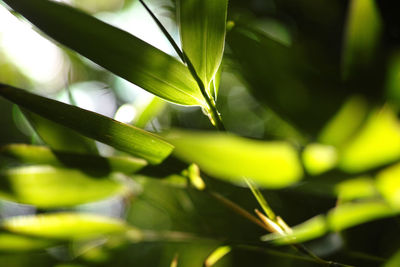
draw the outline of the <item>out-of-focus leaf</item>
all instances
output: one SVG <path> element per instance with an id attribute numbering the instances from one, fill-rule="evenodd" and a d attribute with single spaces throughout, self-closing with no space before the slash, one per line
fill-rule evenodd
<path id="1" fill-rule="evenodd" d="M 35 146 L 20 144 L 12 144 L 0 148 L 0 154 L 14 159 L 23 164 L 38 165 L 50 165 L 60 167 L 65 167 L 83 169 L 89 169 L 96 170 L 96 172 L 120 172 L 128 174 L 131 174 L 138 171 L 148 164 L 144 160 L 131 157 L 121 156 L 102 157 L 93 155 L 72 153 L 60 151 L 55 151 L 43 146 Z"/>
<path id="2" fill-rule="evenodd" d="M 346 180 L 340 183 L 335 186 L 335 191 L 338 197 L 341 202 L 346 202 L 358 199 L 367 198 L 371 198 L 377 195 L 377 191 L 374 180 L 368 177 L 359 177 L 352 179 Z"/>
<path id="3" fill-rule="evenodd" d="M 367 115 L 368 110 L 366 101 L 363 97 L 359 96 L 353 96 L 346 101 L 337 113 L 325 126 L 321 132 L 318 139 L 321 143 L 338 147 L 342 145 L 351 138 L 353 134 L 355 134 L 360 127 L 364 121 Z"/>
<path id="4" fill-rule="evenodd" d="M 147 124 L 149 122 L 156 116 L 165 108 L 166 104 L 166 102 L 157 97 L 154 97 L 149 104 L 145 107 L 141 111 L 135 119 L 134 125 L 140 128 L 144 128 Z"/>
<path id="5" fill-rule="evenodd" d="M 339 161 L 339 167 L 344 170 L 350 172 L 359 172 L 374 168 L 394 161 L 400 157 L 400 125 L 395 113 L 387 106 L 378 111 L 373 112 L 368 120 L 363 127 L 353 139 L 346 144 L 342 149 Z"/>
<path id="6" fill-rule="evenodd" d="M 300 243 L 312 239 L 317 238 L 325 234 L 328 229 L 324 216 L 319 215 L 304 222 L 296 226 L 291 228 L 293 233 L 284 236 L 280 234 L 276 233 L 265 235 L 261 238 L 264 241 L 273 241 L 277 244 L 281 244 Z"/>
<path id="7" fill-rule="evenodd" d="M 152 163 L 158 163 L 171 153 L 173 146 L 162 140 L 157 136 L 138 128 L 121 123 L 101 115 L 53 100 L 39 96 L 11 86 L 0 84 L 0 95 L 32 112 L 33 112 L 50 120 L 77 131 L 81 134 L 112 146 L 116 148 L 131 154 L 145 159 Z"/>
<path id="8" fill-rule="evenodd" d="M 53 149 L 73 152 L 97 154 L 97 149 L 94 140 L 85 137 L 70 129 L 59 124 L 55 123 L 33 113 L 28 111 L 24 111 L 23 113 L 35 130 L 36 132 L 43 141 Z"/>
<path id="9" fill-rule="evenodd" d="M 229 253 L 232 249 L 231 247 L 227 246 L 222 246 L 220 247 L 219 247 L 210 254 L 207 258 L 204 264 L 205 267 L 211 267 L 215 265 L 219 260 Z"/>
<path id="10" fill-rule="evenodd" d="M 3 232 L 0 235 L 0 251 L 13 252 L 18 252 L 36 250 L 43 249 L 53 244 L 54 243 L 49 240 L 38 238 L 22 235 L 15 234 L 11 233 Z"/>
<path id="11" fill-rule="evenodd" d="M 398 267 L 400 264 L 400 250 L 398 251 L 392 256 L 391 257 L 383 266 L 386 267 Z"/>
<path id="12" fill-rule="evenodd" d="M 332 146 L 323 145 L 319 144 L 310 144 L 303 150 L 302 157 L 305 168 L 309 173 L 313 175 L 317 175 L 334 168 L 338 160 L 338 154 L 335 148 Z"/>
<path id="13" fill-rule="evenodd" d="M 380 192 L 393 207 L 400 210 L 400 163 L 395 165 L 380 172 L 377 176 L 377 187 Z"/>
<path id="14" fill-rule="evenodd" d="M 396 211 L 384 202 L 374 201 L 365 201 L 367 202 L 353 203 L 348 203 L 340 205 L 334 209 L 329 212 L 327 216 L 327 220 L 329 227 L 332 231 L 341 231 L 348 228 L 364 223 L 374 220 L 392 216 L 396 215 Z"/>
<path id="15" fill-rule="evenodd" d="M 275 234 L 269 234 L 262 237 L 262 240 L 267 241 L 272 241 L 278 244 L 283 244 L 303 242 L 320 237 L 329 231 L 335 232 L 336 231 L 341 231 L 351 227 L 371 221 L 396 215 L 398 212 L 383 202 L 375 201 L 368 201 L 370 202 L 350 203 L 342 204 L 331 210 L 326 216 L 320 215 L 309 220 L 299 225 L 292 227 L 293 232 L 284 236 Z"/>
<path id="16" fill-rule="evenodd" d="M 221 63 L 224 48 L 226 27 L 227 11 L 227 0 L 178 0 L 178 12 L 182 46 L 183 50 L 192 63 L 197 73 L 210 94 L 210 83 L 214 78 Z"/>
<path id="17" fill-rule="evenodd" d="M 52 214 L 33 215 L 12 217 L 7 219 L 2 222 L 2 227 L 11 232 L 46 238 L 62 239 L 67 240 L 81 239 L 101 237 L 116 234 L 120 234 L 128 230 L 128 228 L 125 223 L 119 220 L 107 217 L 92 214 L 76 213 L 54 213 Z"/>
<path id="18" fill-rule="evenodd" d="M 39 166 L 19 167 L 10 169 L 0 172 L 0 196 L 9 200 L 21 203 L 34 205 L 42 208 L 46 208 L 70 206 L 98 200 L 117 194 L 125 193 L 127 190 L 126 186 L 112 179 L 112 175 L 96 177 L 88 175 L 81 171 L 74 169 L 55 168 L 48 166 Z"/>
<path id="19" fill-rule="evenodd" d="M 204 100 L 198 87 L 187 68 L 175 59 L 141 40 L 123 31 L 69 6 L 48 0 L 4 0 L 6 4 L 21 14 L 50 37 L 64 45 L 74 50 L 98 64 L 125 79 L 160 97 L 172 102 L 185 105 L 202 105 Z"/>
<path id="20" fill-rule="evenodd" d="M 211 175 L 224 180 L 241 184 L 244 182 L 243 177 L 251 178 L 257 184 L 262 187 L 278 188 L 287 186 L 298 181 L 302 176 L 303 172 L 299 160 L 297 152 L 290 144 L 283 142 L 270 142 L 256 141 L 222 133 L 213 133 L 182 131 L 173 131 L 166 135 L 166 139 L 176 146 L 175 155 L 183 160 L 196 163 L 202 170 Z"/>
<path id="21" fill-rule="evenodd" d="M 346 78 L 351 75 L 365 65 L 371 64 L 376 52 L 375 50 L 379 44 L 382 27 L 382 22 L 375 0 L 352 0 L 349 5 L 348 18 L 344 40 L 344 48 L 342 62 L 342 69 L 343 77 Z"/>

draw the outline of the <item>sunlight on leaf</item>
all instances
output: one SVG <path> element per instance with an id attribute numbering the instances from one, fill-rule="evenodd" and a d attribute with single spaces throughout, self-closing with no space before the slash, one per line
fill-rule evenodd
<path id="1" fill-rule="evenodd" d="M 384 170 L 380 172 L 377 176 L 377 186 L 380 192 L 391 205 L 396 209 L 400 210 L 400 164 L 397 164 Z"/>
<path id="2" fill-rule="evenodd" d="M 335 186 L 335 191 L 340 201 L 346 202 L 357 199 L 368 198 L 372 197 L 377 196 L 377 189 L 375 188 L 375 184 L 374 180 L 369 177 L 360 177 L 351 179 L 341 182 Z"/>
<path id="3" fill-rule="evenodd" d="M 19 252 L 26 251 L 43 249 L 53 244 L 53 242 L 44 239 L 27 236 L 14 234 L 10 233 L 0 233 L 0 251 L 14 252 Z"/>
<path id="4" fill-rule="evenodd" d="M 6 4 L 21 14 L 46 34 L 55 40 L 79 53 L 119 76 L 166 100 L 183 105 L 204 105 L 204 100 L 198 87 L 187 68 L 177 60 L 143 41 L 128 33 L 105 23 L 95 18 L 69 6 L 48 0 L 4 0 Z"/>
<path id="5" fill-rule="evenodd" d="M 396 215 L 398 213 L 386 204 L 378 201 L 368 201 L 370 202 L 350 203 L 342 204 L 332 209 L 326 216 L 322 215 L 319 215 L 305 222 L 291 228 L 293 232 L 287 235 L 269 234 L 262 237 L 262 241 L 270 241 L 280 245 L 308 241 L 323 236 L 329 231 L 334 232 L 339 231 L 371 221 Z"/>
<path id="6" fill-rule="evenodd" d="M 0 84 L 0 95 L 13 102 L 45 118 L 77 131 L 81 134 L 99 141 L 131 154 L 145 159 L 152 163 L 159 163 L 172 152 L 173 146 L 162 140 L 156 135 L 126 124 L 121 123 L 106 117 L 77 107 L 36 95 L 20 89 L 11 86 Z"/>
<path id="7" fill-rule="evenodd" d="M 327 221 L 331 230 L 334 231 L 340 231 L 354 226 L 374 220 L 392 216 L 396 214 L 394 210 L 389 206 L 382 202 L 374 201 L 376 202 L 370 201 L 371 202 L 349 203 L 343 204 L 330 211 L 327 216 Z"/>
<path id="8" fill-rule="evenodd" d="M 293 232 L 291 234 L 283 235 L 275 233 L 265 235 L 261 237 L 261 241 L 272 241 L 277 244 L 284 244 L 299 243 L 323 236 L 328 230 L 328 228 L 324 216 L 320 215 L 308 220 L 296 226 L 291 228 Z"/>
<path id="9" fill-rule="evenodd" d="M 321 143 L 334 146 L 339 147 L 345 143 L 359 128 L 362 124 L 367 114 L 367 102 L 363 97 L 359 96 L 353 96 L 348 99 L 343 105 L 335 116 L 328 122 L 319 135 L 318 139 Z"/>
<path id="10" fill-rule="evenodd" d="M 380 110 L 377 110 L 370 115 L 370 117 L 366 123 L 356 136 L 343 148 L 341 155 L 339 166 L 342 169 L 349 172 L 360 172 L 392 162 L 400 157 L 400 125 L 395 113 L 387 105 Z"/>
<path id="11" fill-rule="evenodd" d="M 208 256 L 204 264 L 205 267 L 211 267 L 215 265 L 219 260 L 229 253 L 232 249 L 231 247 L 227 246 L 223 246 L 219 247 L 211 253 L 212 254 Z"/>
<path id="12" fill-rule="evenodd" d="M 33 166 L 29 167 L 22 167 L 9 169 L 0 173 L 0 196 L 10 200 L 26 204 L 29 204 L 44 208 L 71 206 L 101 199 L 117 194 L 121 194 L 127 192 L 128 188 L 122 184 L 112 179 L 112 175 L 96 177 L 74 169 L 55 168 L 48 166 Z"/>
<path id="13" fill-rule="evenodd" d="M 382 21 L 375 0 L 352 0 L 349 6 L 347 26 L 344 39 L 344 48 L 342 62 L 342 69 L 343 77 L 346 78 L 358 69 L 359 66 L 368 65 L 375 55 L 375 50 L 379 44 L 381 31 L 382 31 Z"/>
<path id="14" fill-rule="evenodd" d="M 139 111 L 137 116 L 134 121 L 134 125 L 137 127 L 141 128 L 145 128 L 145 126 L 165 109 L 167 103 L 161 99 L 157 97 L 154 97 L 148 105 L 147 105 Z"/>
<path id="15" fill-rule="evenodd" d="M 210 84 L 218 70 L 221 63 L 225 43 L 225 39 L 227 12 L 227 0 L 178 0 L 178 13 L 182 47 L 184 51 L 192 63 L 198 75 L 203 82 L 211 96 L 210 88 Z"/>
<path id="16" fill-rule="evenodd" d="M 40 165 L 50 165 L 58 167 L 66 167 L 84 169 L 88 169 L 93 168 L 100 172 L 120 172 L 128 174 L 131 174 L 138 171 L 147 165 L 146 160 L 123 156 L 119 156 L 103 157 L 86 154 L 70 153 L 62 151 L 55 151 L 43 146 L 38 146 L 19 144 L 12 144 L 0 148 L 0 155 L 2 155 L 14 159 L 23 164 Z"/>
<path id="17" fill-rule="evenodd" d="M 222 133 L 179 131 L 173 131 L 166 135 L 166 139 L 176 146 L 175 155 L 186 161 L 195 163 L 199 165 L 200 169 L 211 175 L 224 180 L 239 184 L 243 184 L 243 178 L 247 177 L 257 184 L 262 187 L 278 188 L 287 186 L 296 182 L 301 178 L 303 173 L 297 152 L 290 144 L 283 142 L 268 142 L 252 140 L 228 134 Z"/>
<path id="18" fill-rule="evenodd" d="M 332 169 L 334 168 L 338 161 L 338 154 L 336 150 L 333 146 L 329 146 L 320 144 L 310 144 L 303 150 L 302 157 L 305 168 L 311 175 L 317 175 Z"/>
<path id="19" fill-rule="evenodd" d="M 55 213 L 51 214 L 36 215 L 24 216 L 19 216 L 10 218 L 3 221 L 2 227 L 12 232 L 40 237 L 69 240 L 102 237 L 114 234 L 120 234 L 124 232 L 129 228 L 123 223 L 125 222 L 119 220 L 92 214 L 74 213 Z"/>
<path id="20" fill-rule="evenodd" d="M 386 267 L 396 267 L 400 266 L 400 250 L 398 251 L 392 256 L 391 257 L 383 266 Z"/>

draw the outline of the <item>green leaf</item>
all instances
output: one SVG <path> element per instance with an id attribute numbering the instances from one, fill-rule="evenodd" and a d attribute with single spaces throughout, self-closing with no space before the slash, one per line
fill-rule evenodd
<path id="1" fill-rule="evenodd" d="M 117 181 L 118 176 L 114 174 L 92 176 L 88 173 L 75 169 L 57 168 L 45 165 L 38 165 L 36 166 L 18 167 L 5 170 L 0 173 L 0 197 L 13 201 L 26 204 L 30 204 L 38 207 L 45 208 L 72 206 L 102 199 L 117 194 L 123 194 L 129 189 L 123 184 Z"/>
<path id="2" fill-rule="evenodd" d="M 399 177 L 400 173 L 400 163 L 394 165 L 380 172 L 377 176 L 376 183 L 377 187 L 382 195 L 388 202 L 391 206 L 400 210 L 400 181 Z"/>
<path id="3" fill-rule="evenodd" d="M 347 142 L 345 146 L 341 149 L 339 159 L 339 166 L 341 169 L 352 173 L 364 171 L 390 163 L 400 158 L 400 124 L 393 110 L 389 106 L 384 106 L 381 110 L 374 110 L 364 125 L 351 140 Z"/>
<path id="4" fill-rule="evenodd" d="M 101 115 L 53 100 L 30 93 L 23 90 L 6 85 L 0 83 L 0 95 L 32 112 L 33 112 L 50 120 L 72 129 L 87 137 L 92 138 L 126 152 L 145 159 L 152 163 L 159 163 L 172 152 L 173 146 L 162 140 L 157 136 L 138 128 L 121 123 Z"/>
<path id="5" fill-rule="evenodd" d="M 157 97 L 154 97 L 148 105 L 142 109 L 138 115 L 135 119 L 135 121 L 134 125 L 140 128 L 145 128 L 148 122 L 149 122 L 155 117 L 163 111 L 166 105 L 166 102 Z"/>
<path id="6" fill-rule="evenodd" d="M 344 48 L 342 62 L 342 69 L 343 77 L 346 78 L 357 73 L 361 69 L 359 68 L 372 63 L 379 43 L 382 30 L 382 21 L 375 0 L 352 0 L 349 6 L 348 18 L 344 40 Z"/>
<path id="7" fill-rule="evenodd" d="M 94 140 L 85 137 L 70 129 L 59 124 L 55 123 L 33 113 L 26 110 L 22 110 L 24 115 L 32 126 L 40 138 L 42 140 L 53 149 L 81 153 L 85 153 L 98 154 L 98 152 Z"/>
<path id="8" fill-rule="evenodd" d="M 222 60 L 225 41 L 227 10 L 227 0 L 180 0 L 178 6 L 178 14 L 182 46 L 183 50 L 192 63 L 198 75 L 203 82 L 210 93 L 210 82 L 214 79 Z"/>
<path id="9" fill-rule="evenodd" d="M 10 233 L 2 232 L 0 235 L 0 251 L 13 252 L 13 253 L 18 252 L 36 250 L 44 249 L 52 245 L 54 242 L 44 239 L 21 235 Z"/>
<path id="10" fill-rule="evenodd" d="M 3 221 L 1 226 L 5 229 L 11 232 L 47 238 L 70 240 L 79 239 L 93 238 L 122 233 L 128 230 L 128 228 L 123 221 L 93 214 L 73 213 L 55 213 L 53 214 L 33 215 L 12 217 Z"/>
<path id="11" fill-rule="evenodd" d="M 148 164 L 145 160 L 124 156 L 120 156 L 102 157 L 94 155 L 73 153 L 52 150 L 46 147 L 20 144 L 12 144 L 0 148 L 0 154 L 16 160 L 20 163 L 34 165 L 50 165 L 58 167 L 66 167 L 90 170 L 91 169 L 97 172 L 120 172 L 128 174 L 135 173 Z"/>
<path id="12" fill-rule="evenodd" d="M 302 177 L 303 172 L 299 160 L 297 152 L 291 145 L 285 142 L 270 142 L 256 141 L 228 134 L 222 133 L 179 131 L 173 131 L 166 135 L 166 139 L 177 147 L 174 152 L 176 156 L 188 162 L 193 162 L 199 165 L 200 169 L 211 175 L 221 179 L 236 183 L 244 184 L 244 177 L 250 178 L 261 187 L 278 188 L 287 186 L 296 182 Z"/>
<path id="13" fill-rule="evenodd" d="M 320 215 L 296 226 L 292 227 L 293 233 L 287 235 L 269 234 L 262 237 L 262 240 L 267 241 L 272 241 L 278 244 L 285 244 L 303 242 L 320 237 L 329 231 L 334 232 L 340 231 L 371 221 L 383 218 L 394 216 L 399 212 L 393 209 L 385 203 L 380 201 L 364 201 L 366 202 L 354 203 L 348 203 L 338 206 L 330 211 L 327 216 Z"/>
<path id="14" fill-rule="evenodd" d="M 160 97 L 172 102 L 184 105 L 202 105 L 204 100 L 198 87 L 187 68 L 177 60 L 139 39 L 123 31 L 69 6 L 48 0 L 4 0 L 10 7 L 21 14 L 42 31 L 55 40 L 86 57 L 103 67 L 125 79 Z"/>
<path id="15" fill-rule="evenodd" d="M 317 175 L 332 169 L 337 164 L 338 158 L 338 154 L 336 149 L 332 146 L 325 145 L 314 143 L 310 143 L 312 144 L 307 145 L 304 150 L 302 154 L 303 163 L 307 172 L 313 175 Z"/>

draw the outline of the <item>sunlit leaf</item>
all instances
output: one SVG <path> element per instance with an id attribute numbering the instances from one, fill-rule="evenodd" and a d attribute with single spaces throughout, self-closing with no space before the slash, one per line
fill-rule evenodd
<path id="1" fill-rule="evenodd" d="M 148 164 L 144 160 L 131 157 L 121 156 L 102 157 L 98 156 L 85 154 L 71 153 L 60 151 L 55 151 L 43 146 L 37 146 L 18 144 L 12 144 L 0 148 L 0 155 L 6 156 L 16 160 L 20 163 L 24 164 L 39 165 L 49 165 L 61 167 L 66 167 L 82 169 L 93 169 L 99 172 L 119 172 L 131 174 L 141 169 Z"/>
<path id="2" fill-rule="evenodd" d="M 178 12 L 182 46 L 183 50 L 191 61 L 196 71 L 208 90 L 210 90 L 211 82 L 216 74 L 221 63 L 225 41 L 225 37 L 227 13 L 227 0 L 178 0 Z"/>
<path id="3" fill-rule="evenodd" d="M 317 175 L 329 170 L 333 168 L 337 163 L 338 159 L 338 155 L 337 151 L 333 146 L 329 146 L 320 144 L 309 144 L 304 150 L 302 154 L 302 158 L 306 169 L 309 173 L 313 175 Z"/>
<path id="4" fill-rule="evenodd" d="M 366 65 L 370 64 L 375 54 L 375 50 L 379 44 L 381 31 L 382 31 L 382 21 L 375 0 L 352 0 L 349 5 L 348 18 L 344 40 L 344 48 L 342 62 L 342 71 L 344 78 L 346 78 L 358 70 L 360 66 Z"/>
<path id="5" fill-rule="evenodd" d="M 227 246 L 222 246 L 220 247 L 219 247 L 210 254 L 207 258 L 204 264 L 205 267 L 211 267 L 215 265 L 219 260 L 229 253 L 232 249 L 231 247 Z"/>
<path id="6" fill-rule="evenodd" d="M 327 123 L 321 132 L 318 139 L 321 143 L 329 145 L 337 146 L 337 147 L 342 145 L 352 137 L 357 131 L 360 127 L 364 121 L 367 115 L 368 110 L 366 101 L 363 97 L 359 96 L 353 96 L 348 99 L 343 105 L 334 117 Z"/>
<path id="7" fill-rule="evenodd" d="M 50 120 L 77 131 L 81 134 L 112 146 L 116 148 L 147 160 L 152 163 L 159 163 L 172 152 L 173 146 L 165 142 L 155 135 L 132 126 L 126 125 L 101 115 L 53 100 L 39 96 L 11 86 L 0 84 L 0 95 L 32 112 L 33 112 Z"/>
<path id="8" fill-rule="evenodd" d="M 277 244 L 282 244 L 299 243 L 320 237 L 326 233 L 328 229 L 328 227 L 324 216 L 320 215 L 310 219 L 296 226 L 291 228 L 293 233 L 284 236 L 278 233 L 274 233 L 266 235 L 261 238 L 264 241 L 273 241 Z"/>
<path id="9" fill-rule="evenodd" d="M 357 177 L 359 178 L 349 179 L 344 181 L 340 183 L 335 186 L 335 191 L 338 197 L 341 202 L 345 202 L 353 200 L 365 198 L 369 198 L 377 196 L 377 191 L 374 180 L 368 177 Z"/>
<path id="10" fill-rule="evenodd" d="M 334 209 L 329 212 L 327 216 L 327 221 L 331 230 L 334 231 L 340 231 L 360 224 L 379 219 L 387 217 L 393 216 L 397 213 L 392 208 L 385 203 L 377 201 L 354 203 L 348 203 L 340 205 Z"/>
<path id="11" fill-rule="evenodd" d="M 346 146 L 342 149 L 340 158 L 339 167 L 348 172 L 360 172 L 392 162 L 400 157 L 400 125 L 395 113 L 387 106 L 380 110 L 373 112 L 364 126 L 352 140 L 348 142 Z"/>
<path id="12" fill-rule="evenodd" d="M 400 164 L 397 164 L 384 170 L 380 172 L 377 176 L 377 186 L 380 192 L 393 207 L 400 210 Z"/>
<path id="13" fill-rule="evenodd" d="M 240 184 L 244 182 L 243 177 L 251 178 L 257 184 L 262 187 L 268 187 L 275 188 L 284 187 L 296 182 L 302 177 L 302 170 L 296 150 L 290 144 L 283 142 L 270 142 L 256 141 L 222 133 L 193 132 L 187 131 L 174 131 L 166 135 L 166 139 L 176 146 L 175 155 L 186 161 L 195 163 L 199 165 L 200 169 L 211 175 L 224 180 Z"/>
<path id="14" fill-rule="evenodd" d="M 398 213 L 385 203 L 377 201 L 354 203 L 348 203 L 340 205 L 330 211 L 326 216 L 320 215 L 309 220 L 292 228 L 293 232 L 289 234 L 285 235 L 269 234 L 262 237 L 262 240 L 267 241 L 272 241 L 278 244 L 283 244 L 303 242 L 317 238 L 325 234 L 329 231 L 333 232 L 340 231 L 371 221 L 396 215 Z"/>
<path id="15" fill-rule="evenodd" d="M 48 0 L 4 0 L 10 7 L 21 14 L 50 37 L 64 45 L 74 50 L 98 64 L 125 79 L 160 97 L 175 103 L 186 105 L 201 105 L 205 102 L 195 81 L 186 67 L 170 56 L 139 39 L 123 31 L 69 6 Z"/>
<path id="16" fill-rule="evenodd" d="M 122 221 L 115 219 L 92 214 L 76 213 L 54 213 L 52 214 L 34 215 L 13 217 L 5 220 L 2 223 L 2 227 L 11 232 L 41 237 L 67 240 L 93 238 L 122 233 L 129 229 Z"/>
<path id="17" fill-rule="evenodd" d="M 163 111 L 166 105 L 166 102 L 157 97 L 154 97 L 148 105 L 141 110 L 135 119 L 134 124 L 136 126 L 140 128 L 145 128 L 148 122 L 149 122 Z"/>
<path id="18" fill-rule="evenodd" d="M 54 243 L 51 241 L 39 238 L 32 237 L 28 236 L 2 232 L 0 235 L 0 251 L 14 252 L 18 252 L 42 249 L 48 247 Z"/>
<path id="19" fill-rule="evenodd" d="M 101 199 L 117 194 L 127 192 L 126 186 L 112 179 L 113 175 L 106 175 L 92 176 L 81 171 L 74 169 L 55 168 L 48 166 L 39 166 L 22 167 L 14 168 L 0 172 L 0 197 L 25 204 L 29 204 L 44 208 L 71 206 Z"/>

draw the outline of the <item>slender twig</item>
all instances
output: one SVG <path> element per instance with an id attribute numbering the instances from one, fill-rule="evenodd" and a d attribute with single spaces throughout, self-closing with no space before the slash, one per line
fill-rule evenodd
<path id="1" fill-rule="evenodd" d="M 139 0 L 146 10 L 150 15 L 160 29 L 168 40 L 182 61 L 182 62 L 186 64 L 192 76 L 195 80 L 203 96 L 206 101 L 207 106 L 206 110 L 212 123 L 217 129 L 221 131 L 225 131 L 225 128 L 221 118 L 220 114 L 217 109 L 216 104 L 213 97 L 208 93 L 205 86 L 203 82 L 197 73 L 191 61 L 182 48 L 181 50 L 170 34 L 151 10 L 145 3 L 143 0 Z"/>

